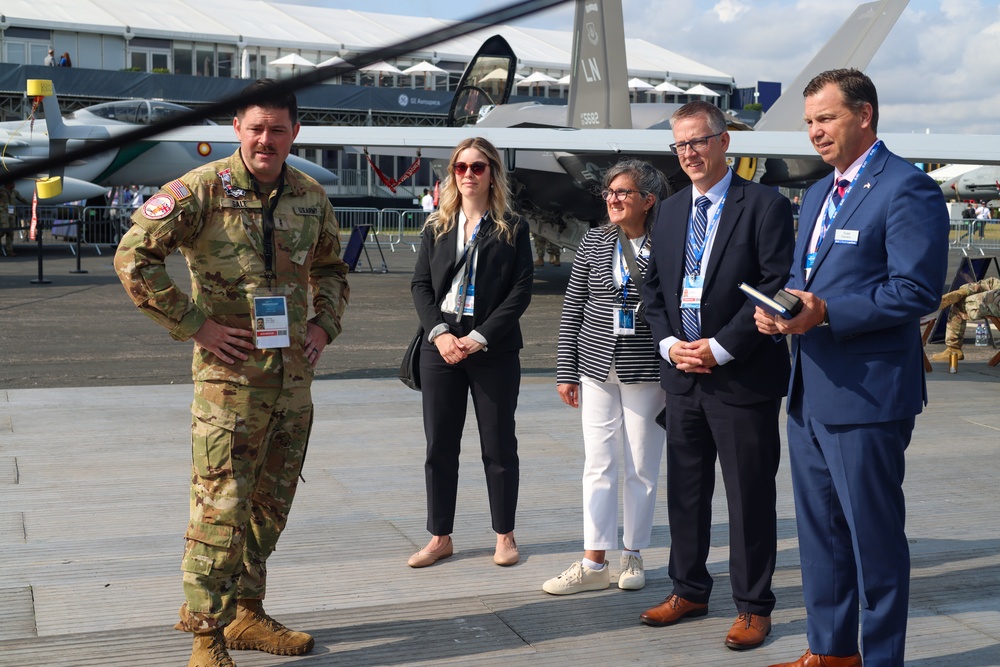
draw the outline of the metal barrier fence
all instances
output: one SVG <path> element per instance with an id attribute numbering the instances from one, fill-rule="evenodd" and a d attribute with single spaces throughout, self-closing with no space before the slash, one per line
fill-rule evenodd
<path id="1" fill-rule="evenodd" d="M 994 252 L 1000 249 L 1000 220 L 953 219 L 950 222 L 949 249 L 962 251 L 966 255 L 974 254 L 985 255 L 987 251 Z"/>
<path id="2" fill-rule="evenodd" d="M 385 241 L 394 253 L 398 244 L 409 244 L 414 252 L 419 241 L 420 232 L 429 214 L 421 209 L 388 209 L 335 207 L 334 210 L 342 231 L 349 235 L 355 226 L 362 224 L 370 225 L 370 231 L 366 244 Z"/>

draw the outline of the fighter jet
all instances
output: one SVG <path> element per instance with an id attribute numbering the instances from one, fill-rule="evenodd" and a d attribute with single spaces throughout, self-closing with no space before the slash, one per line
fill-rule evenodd
<path id="1" fill-rule="evenodd" d="M 163 184 L 206 162 L 230 155 L 237 147 L 232 130 L 206 120 L 197 125 L 205 134 L 204 138 L 185 141 L 164 141 L 154 140 L 137 142 L 120 149 L 108 150 L 85 161 L 76 161 L 64 166 L 61 175 L 61 193 L 45 200 L 45 204 L 55 204 L 104 196 L 114 186 Z M 63 117 L 54 90 L 42 84 L 43 92 L 52 93 L 42 97 L 43 119 L 0 122 L 0 167 L 6 170 L 46 158 L 55 153 L 64 153 L 83 142 L 105 140 L 128 131 L 139 125 L 147 125 L 167 117 L 191 111 L 188 107 L 159 100 L 142 99 L 108 102 L 85 108 Z M 336 178 L 330 171 L 297 156 L 289 156 L 288 162 L 322 183 L 332 183 Z M 30 200 L 36 184 L 31 180 L 17 181 L 17 191 Z"/>
<path id="2" fill-rule="evenodd" d="M 941 186 L 942 191 L 946 199 L 952 201 L 966 201 L 970 200 L 986 202 L 1000 198 L 1000 166 L 984 166 L 972 170 L 944 182 Z"/>

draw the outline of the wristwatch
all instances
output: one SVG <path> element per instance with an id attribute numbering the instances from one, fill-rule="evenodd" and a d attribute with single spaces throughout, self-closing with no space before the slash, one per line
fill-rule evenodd
<path id="1" fill-rule="evenodd" d="M 829 326 L 829 313 L 825 299 L 822 301 L 824 308 L 824 318 L 822 322 L 818 326 Z"/>

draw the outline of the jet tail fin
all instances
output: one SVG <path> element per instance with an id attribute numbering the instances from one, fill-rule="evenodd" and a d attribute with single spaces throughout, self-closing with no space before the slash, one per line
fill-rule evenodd
<path id="1" fill-rule="evenodd" d="M 813 77 L 826 70 L 841 68 L 853 68 L 864 70 L 907 5 L 909 0 L 879 0 L 858 6 L 855 10 L 792 82 L 785 91 L 755 126 L 755 130 L 788 131 L 801 131 L 806 128 L 802 116 L 801 92 Z"/>
<path id="2" fill-rule="evenodd" d="M 571 76 L 567 117 L 568 125 L 581 129 L 632 129 L 631 110 L 627 85 L 628 80 L 622 8 L 622 0 L 577 0 L 574 27 Z"/>

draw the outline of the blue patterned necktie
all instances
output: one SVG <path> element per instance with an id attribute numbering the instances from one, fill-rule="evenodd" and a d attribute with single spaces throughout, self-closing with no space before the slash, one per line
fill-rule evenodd
<path id="1" fill-rule="evenodd" d="M 708 197 L 702 196 L 695 201 L 695 212 L 692 230 L 685 251 L 685 279 L 689 276 L 701 274 L 700 260 L 696 253 L 696 248 L 704 248 L 706 242 L 707 220 L 707 210 L 712 205 Z M 690 342 L 700 339 L 699 309 L 691 308 L 681 308 L 682 326 L 686 339 Z"/>
<path id="2" fill-rule="evenodd" d="M 845 192 L 850 183 L 847 179 L 842 179 L 837 182 L 831 198 L 834 208 L 839 206 L 843 198 Z"/>

